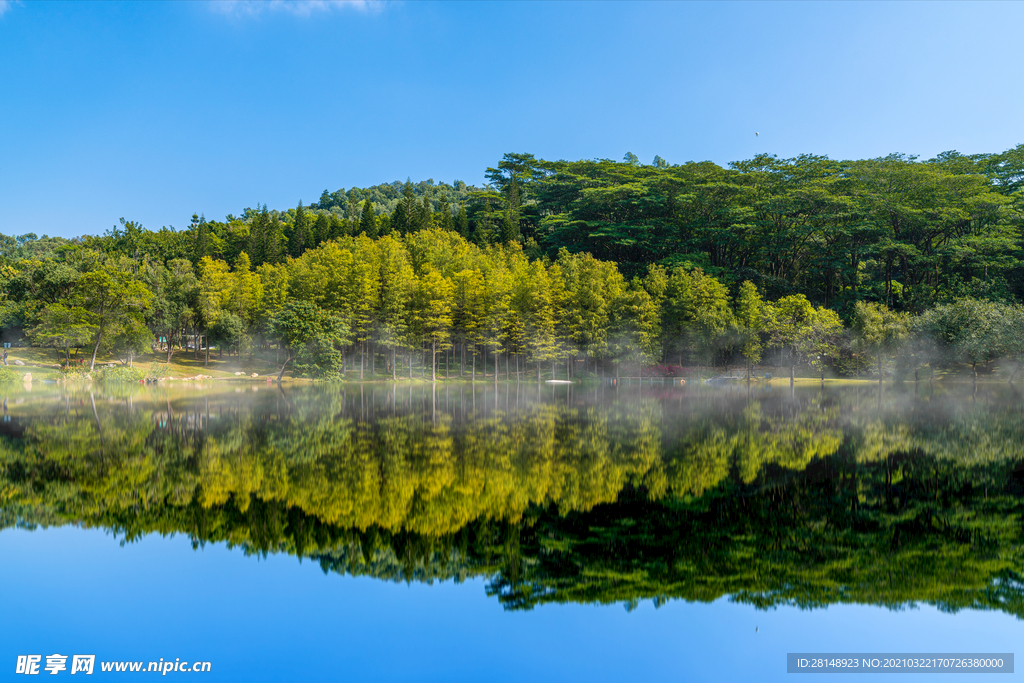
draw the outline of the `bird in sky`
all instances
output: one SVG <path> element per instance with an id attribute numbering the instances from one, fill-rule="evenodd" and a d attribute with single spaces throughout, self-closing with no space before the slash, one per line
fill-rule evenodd
<path id="1" fill-rule="evenodd" d="M 759 136 L 759 132 L 755 132 L 755 137 Z"/>

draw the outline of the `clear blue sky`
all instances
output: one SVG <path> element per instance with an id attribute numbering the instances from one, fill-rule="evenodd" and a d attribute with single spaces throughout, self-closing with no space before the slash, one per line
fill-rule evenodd
<path id="1" fill-rule="evenodd" d="M 630 150 L 648 164 L 656 153 L 673 163 L 707 159 L 724 164 L 765 151 L 786 157 L 809 152 L 837 158 L 867 158 L 900 151 L 928 157 L 952 148 L 965 153 L 1001 151 L 1024 142 L 1024 75 L 1019 50 L 1024 3 L 523 2 L 270 3 L 224 2 L 53 3 L 0 0 L 0 232 L 72 235 L 103 232 L 125 216 L 152 228 L 187 225 L 193 211 L 216 219 L 262 202 L 276 209 L 316 200 L 323 188 L 362 186 L 407 178 L 475 182 L 507 152 L 530 152 L 547 159 L 620 158 Z"/>

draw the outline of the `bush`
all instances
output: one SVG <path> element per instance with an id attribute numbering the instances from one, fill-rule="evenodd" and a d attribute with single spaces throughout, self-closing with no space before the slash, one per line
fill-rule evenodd
<path id="1" fill-rule="evenodd" d="M 104 383 L 139 383 L 143 381 L 147 374 L 144 370 L 135 367 L 119 366 L 98 368 L 93 374 L 93 378 L 98 381 Z"/>
<path id="2" fill-rule="evenodd" d="M 22 376 L 18 373 L 8 367 L 4 367 L 0 366 L 0 384 L 5 383 L 20 381 Z"/>

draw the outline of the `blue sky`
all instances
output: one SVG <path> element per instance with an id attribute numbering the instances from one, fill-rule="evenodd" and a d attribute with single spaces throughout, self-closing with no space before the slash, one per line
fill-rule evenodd
<path id="1" fill-rule="evenodd" d="M 413 178 L 479 183 L 504 152 L 530 152 L 546 159 L 615 158 L 632 151 L 648 164 L 656 153 L 673 163 L 707 159 L 724 164 L 765 151 L 786 157 L 810 152 L 838 158 L 867 158 L 899 151 L 929 157 L 951 148 L 964 152 L 1001 151 L 1024 142 L 1024 76 L 1018 50 L 1024 3 L 889 3 L 479 2 L 295 3 L 291 2 L 59 3 L 0 1 L 0 232 L 72 235 L 103 232 L 123 216 L 151 227 L 186 226 L 193 211 L 216 219 L 262 202 L 278 209 L 316 200 L 321 191 Z"/>

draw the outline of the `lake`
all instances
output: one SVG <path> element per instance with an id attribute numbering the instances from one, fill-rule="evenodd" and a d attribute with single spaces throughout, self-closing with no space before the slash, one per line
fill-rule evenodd
<path id="1" fill-rule="evenodd" d="M 1020 392 L 1005 384 L 956 385 L 786 384 L 559 386 L 532 383 L 288 385 L 222 381 L 165 386 L 0 385 L 0 577 L 3 609 L 1 670 L 12 675 L 18 655 L 51 655 L 95 654 L 99 678 L 124 676 L 100 671 L 100 662 L 209 661 L 203 680 L 244 681 L 308 680 L 441 681 L 783 680 L 788 652 L 1011 653 L 1024 639 L 1024 414 Z M 984 674 L 963 674 L 955 680 L 991 679 Z"/>

